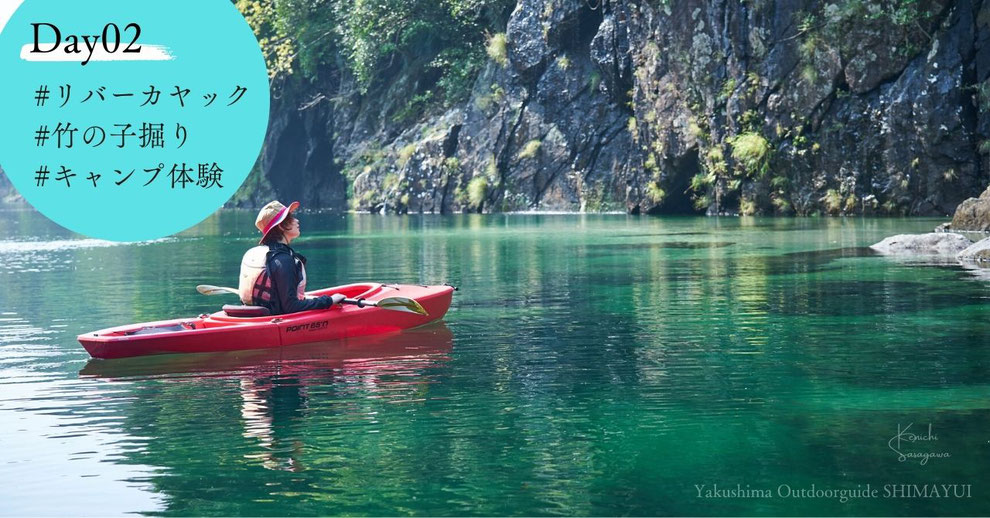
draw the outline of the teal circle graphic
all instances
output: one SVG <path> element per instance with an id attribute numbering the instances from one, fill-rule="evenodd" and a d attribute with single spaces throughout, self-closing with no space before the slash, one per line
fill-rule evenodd
<path id="1" fill-rule="evenodd" d="M 227 0 L 152 2 L 106 0 L 99 2 L 58 2 L 25 0 L 0 34 L 0 106 L 4 115 L 0 130 L 0 165 L 18 192 L 39 212 L 68 229 L 87 236 L 117 241 L 157 239 L 186 229 L 208 217 L 234 194 L 255 164 L 267 130 L 270 103 L 267 69 L 257 39 L 240 12 Z"/>

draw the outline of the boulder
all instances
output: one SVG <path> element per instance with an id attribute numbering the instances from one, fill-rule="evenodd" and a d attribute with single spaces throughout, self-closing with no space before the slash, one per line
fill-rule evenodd
<path id="1" fill-rule="evenodd" d="M 871 249 L 884 254 L 901 255 L 955 255 L 964 250 L 972 244 L 970 240 L 963 235 L 952 233 L 939 233 L 934 232 L 925 234 L 905 234 L 897 235 L 886 238 L 880 242 L 870 246 Z"/>
<path id="2" fill-rule="evenodd" d="M 990 263 L 990 238 L 986 238 L 974 243 L 958 253 L 957 258 L 962 261 L 965 261 L 981 263 Z"/>
<path id="3" fill-rule="evenodd" d="M 990 231 L 990 186 L 977 198 L 969 198 L 962 202 L 956 209 L 951 225 L 952 229 L 958 231 Z"/>

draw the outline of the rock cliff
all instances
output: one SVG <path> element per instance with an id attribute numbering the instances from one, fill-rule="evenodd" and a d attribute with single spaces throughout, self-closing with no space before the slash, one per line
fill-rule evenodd
<path id="1" fill-rule="evenodd" d="M 979 195 L 990 182 L 990 0 L 803 0 L 785 1 L 753 0 L 518 0 L 501 33 L 490 35 L 491 57 L 478 72 L 468 97 L 454 103 L 418 103 L 438 80 L 423 69 L 392 66 L 369 88 L 360 88 L 343 68 L 327 70 L 317 82 L 291 77 L 274 81 L 271 126 L 258 166 L 230 204 L 256 206 L 269 198 L 300 199 L 306 207 L 397 212 L 548 210 L 698 213 L 949 215 L 965 199 Z"/>
<path id="2" fill-rule="evenodd" d="M 597 6 L 582 0 L 547 2 L 520 0 L 506 26 L 507 60 L 490 62 L 478 78 L 470 101 L 401 131 L 371 130 L 367 139 L 350 137 L 348 143 L 373 142 L 376 156 L 347 154 L 340 158 L 353 169 L 354 208 L 391 211 L 616 210 L 661 213 L 841 213 L 947 215 L 963 200 L 981 192 L 988 182 L 990 123 L 990 3 L 922 1 L 912 12 L 886 12 L 879 3 L 687 1 L 647 3 L 602 0 Z"/>

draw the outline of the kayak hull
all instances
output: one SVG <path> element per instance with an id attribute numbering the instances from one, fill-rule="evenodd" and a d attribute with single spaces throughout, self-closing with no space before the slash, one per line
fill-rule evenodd
<path id="1" fill-rule="evenodd" d="M 177 319 L 119 326 L 79 335 L 78 340 L 93 358 L 109 359 L 160 354 L 219 352 L 268 348 L 337 340 L 345 338 L 388 333 L 421 326 L 443 318 L 451 304 L 453 288 L 449 286 L 387 285 L 372 283 L 361 283 L 307 292 L 308 297 L 340 293 L 349 298 L 361 298 L 369 302 L 397 296 L 416 300 L 429 314 L 421 315 L 378 308 L 373 306 L 337 305 L 327 309 L 307 311 L 284 315 L 246 318 L 228 316 L 223 311 L 193 318 Z"/>

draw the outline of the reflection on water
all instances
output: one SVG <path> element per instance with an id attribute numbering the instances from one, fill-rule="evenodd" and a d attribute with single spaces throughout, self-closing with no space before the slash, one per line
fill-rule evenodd
<path id="1" fill-rule="evenodd" d="M 384 365 L 409 365 L 409 361 L 417 359 L 430 360 L 450 351 L 453 337 L 446 325 L 441 322 L 404 332 L 274 348 L 214 353 L 161 355 L 127 358 L 112 361 L 90 359 L 79 373 L 80 377 L 123 381 L 146 378 L 171 377 L 279 376 L 287 372 L 297 375 L 324 370 L 361 368 L 366 365 L 375 365 L 380 360 L 395 360 Z"/>
<path id="2" fill-rule="evenodd" d="M 0 283 L 0 499 L 4 514 L 157 514 L 178 515 L 432 515 L 987 514 L 985 444 L 990 419 L 989 287 L 977 271 L 951 264 L 877 256 L 865 247 L 887 235 L 930 230 L 931 220 L 692 218 L 515 215 L 428 217 L 301 215 L 307 232 L 296 247 L 309 258 L 310 285 L 322 286 L 362 280 L 416 283 L 450 282 L 460 286 L 444 324 L 377 338 L 233 353 L 161 356 L 108 361 L 90 360 L 74 338 L 77 333 L 119 324 L 212 312 L 231 299 L 198 295 L 195 284 L 230 285 L 236 278 L 240 255 L 255 242 L 251 212 L 222 212 L 182 236 L 138 245 L 103 246 L 80 239 L 26 212 L 0 218 Z M 698 499 L 695 484 L 851 488 L 868 483 L 972 483 L 974 498 L 966 500 Z M 907 423 L 934 428 L 938 447 L 953 455 L 924 464 L 901 462 L 886 443 Z"/>
<path id="3" fill-rule="evenodd" d="M 310 398 L 311 387 L 333 385 L 338 393 L 351 393 L 357 397 L 392 403 L 420 401 L 428 394 L 423 385 L 430 383 L 429 371 L 440 366 L 449 359 L 453 337 L 449 329 L 441 323 L 396 334 L 270 349 L 225 353 L 155 356 L 108 361 L 91 359 L 79 374 L 83 378 L 94 378 L 117 382 L 153 379 L 171 382 L 190 380 L 199 385 L 207 381 L 228 390 L 236 386 L 238 397 L 227 402 L 239 408 L 239 415 L 226 409 L 213 407 L 201 418 L 215 422 L 222 414 L 230 427 L 243 427 L 242 437 L 249 440 L 242 455 L 246 465 L 260 465 L 267 469 L 299 472 L 306 469 L 303 458 L 308 454 L 306 440 L 300 428 L 318 409 L 319 402 Z M 173 404 L 174 390 L 151 393 L 140 402 L 144 412 L 150 407 L 160 410 Z M 162 458 L 172 458 L 173 453 L 163 454 Z M 224 399 L 214 402 L 223 406 Z"/>

